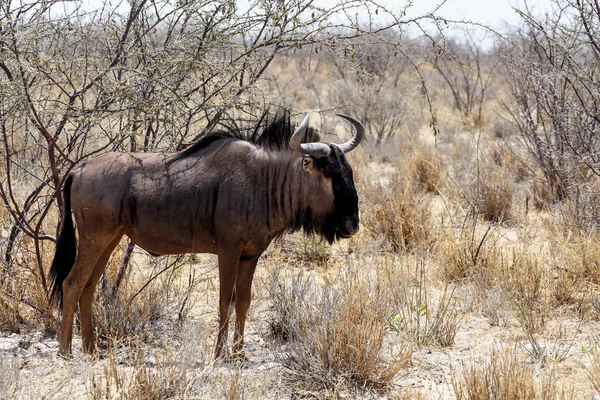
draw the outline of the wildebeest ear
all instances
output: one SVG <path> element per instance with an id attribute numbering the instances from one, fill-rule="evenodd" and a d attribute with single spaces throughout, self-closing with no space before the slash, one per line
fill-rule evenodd
<path id="1" fill-rule="evenodd" d="M 302 159 L 302 166 L 303 170 L 309 172 L 313 172 L 315 168 L 314 163 L 314 161 L 312 157 L 308 155 L 304 155 Z"/>

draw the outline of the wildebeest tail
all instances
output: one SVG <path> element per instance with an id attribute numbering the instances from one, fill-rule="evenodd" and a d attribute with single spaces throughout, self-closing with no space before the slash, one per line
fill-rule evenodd
<path id="1" fill-rule="evenodd" d="M 55 254 L 49 274 L 51 285 L 51 292 L 50 301 L 58 303 L 62 308 L 63 292 L 62 284 L 69 274 L 74 264 L 76 255 L 76 240 L 71 208 L 71 194 L 72 176 L 69 176 L 64 183 L 63 194 L 64 201 L 63 220 L 59 236 L 57 240 Z"/>

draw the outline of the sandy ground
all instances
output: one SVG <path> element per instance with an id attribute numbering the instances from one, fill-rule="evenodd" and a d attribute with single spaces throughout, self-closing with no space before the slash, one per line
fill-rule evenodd
<path id="1" fill-rule="evenodd" d="M 429 399 L 453 399 L 452 376 L 459 376 L 462 369 L 474 363 L 483 363 L 492 352 L 510 347 L 523 354 L 524 359 L 535 367 L 536 378 L 553 373 L 561 386 L 571 389 L 575 398 L 588 399 L 594 398 L 587 374 L 591 359 L 591 349 L 596 347 L 595 339 L 600 326 L 598 321 L 582 322 L 557 310 L 543 335 L 538 335 L 539 344 L 546 349 L 547 359 L 544 363 L 536 362 L 528 356 L 531 346 L 516 321 L 510 319 L 505 326 L 491 326 L 489 319 L 477 312 L 464 312 L 454 345 L 448 348 L 430 347 L 415 348 L 411 365 L 397 381 L 398 392 L 419 393 Z M 4 370 L 0 386 L 11 398 L 34 399 L 90 398 L 95 380 L 105 371 L 108 361 L 104 359 L 96 360 L 81 353 L 80 335 L 75 331 L 73 347 L 75 356 L 70 361 L 57 356 L 57 338 L 43 337 L 40 333 L 1 335 L 0 340 L 0 365 Z M 202 365 L 196 367 L 195 398 L 215 398 L 215 382 L 222 378 L 226 384 L 236 381 L 248 398 L 280 398 L 291 394 L 281 382 L 283 367 L 277 360 L 276 353 L 282 349 L 268 340 L 269 303 L 265 290 L 257 289 L 247 325 L 246 350 L 250 362 L 242 367 L 236 364 L 214 365 L 204 358 Z M 216 292 L 201 295 L 197 307 L 205 317 L 203 322 L 192 316 L 183 329 L 211 339 L 216 331 Z M 255 288 L 263 282 L 265 265 L 259 265 L 260 271 L 255 282 Z M 564 360 L 555 360 L 559 353 Z M 458 293 L 458 297 L 465 298 L 464 294 Z M 186 335 L 180 335 L 185 341 Z"/>

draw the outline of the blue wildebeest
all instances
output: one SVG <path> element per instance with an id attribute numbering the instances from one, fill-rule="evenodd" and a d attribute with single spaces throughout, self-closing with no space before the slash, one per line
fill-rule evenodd
<path id="1" fill-rule="evenodd" d="M 94 352 L 94 335 L 91 316 L 92 302 L 96 286 L 114 249 L 124 234 L 152 255 L 191 253 L 212 253 L 218 256 L 220 291 L 219 309 L 220 319 L 215 354 L 221 356 L 227 338 L 230 305 L 234 305 L 237 317 L 232 355 L 243 357 L 243 338 L 246 315 L 251 299 L 251 285 L 257 261 L 273 239 L 285 233 L 303 229 L 306 233 L 320 235 L 330 242 L 356 234 L 359 228 L 358 201 L 351 168 L 344 154 L 354 149 L 364 137 L 364 126 L 350 116 L 339 115 L 351 122 L 355 129 L 354 137 L 344 144 L 321 143 L 316 132 L 308 128 L 308 114 L 293 134 L 288 111 L 268 122 L 263 118 L 254 130 L 245 133 L 230 129 L 207 134 L 191 147 L 180 153 L 108 153 L 82 163 L 72 170 L 64 185 L 64 208 L 61 229 L 50 274 L 53 283 L 52 298 L 62 303 L 62 321 L 59 340 L 59 354 L 71 354 L 72 326 L 77 303 L 80 309 L 83 350 Z M 73 215 L 77 225 L 79 245 L 76 244 Z"/>

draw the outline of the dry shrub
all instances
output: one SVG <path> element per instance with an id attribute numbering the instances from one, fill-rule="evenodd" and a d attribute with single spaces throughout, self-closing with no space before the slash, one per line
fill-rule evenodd
<path id="1" fill-rule="evenodd" d="M 597 177 L 592 178 L 582 178 L 573 182 L 569 188 L 573 193 L 562 201 L 557 203 L 553 209 L 555 221 L 554 223 L 561 231 L 562 236 L 566 237 L 570 234 L 586 235 L 587 234 L 600 232 L 600 184 Z"/>
<path id="2" fill-rule="evenodd" d="M 507 138 L 511 136 L 515 133 L 515 126 L 508 120 L 496 114 L 491 119 L 491 130 L 494 137 L 501 139 Z"/>
<path id="3" fill-rule="evenodd" d="M 533 367 L 527 364 L 519 358 L 516 351 L 507 349 L 501 352 L 494 351 L 487 363 L 475 363 L 470 365 L 460 374 L 453 374 L 452 383 L 457 399 L 482 400 L 492 399 L 497 400 L 530 400 L 536 398 Z"/>
<path id="4" fill-rule="evenodd" d="M 496 286 L 486 289 L 481 299 L 482 303 L 482 314 L 487 318 L 490 325 L 493 326 L 508 326 L 510 319 L 510 314 L 508 295 L 505 291 Z"/>
<path id="5" fill-rule="evenodd" d="M 300 235 L 300 245 L 296 245 L 292 247 L 294 253 L 300 253 L 298 254 L 294 254 L 296 259 L 301 261 L 304 263 L 313 263 L 321 267 L 326 267 L 331 258 L 332 254 L 331 246 L 327 242 L 327 241 L 315 235 Z M 299 252 L 300 248 L 302 252 Z"/>
<path id="6" fill-rule="evenodd" d="M 7 331 L 13 333 L 20 333 L 23 327 L 30 328 L 41 328 L 45 335 L 51 336 L 55 334 L 58 326 L 56 318 L 57 314 L 54 309 L 49 303 L 47 294 L 43 289 L 38 277 L 20 265 L 15 265 L 9 274 L 4 277 L 0 276 L 0 310 L 0 331 Z M 14 278 L 19 275 L 19 279 Z"/>
<path id="7" fill-rule="evenodd" d="M 7 276 L 0 277 L 0 308 L 2 311 L 0 314 L 0 331 L 7 331 L 11 333 L 20 333 L 22 321 L 23 319 L 21 315 L 21 303 L 23 299 L 24 291 L 24 284 L 22 280 L 16 279 L 11 279 Z"/>
<path id="8" fill-rule="evenodd" d="M 363 192 L 364 205 L 362 215 L 362 224 L 369 233 L 375 237 L 382 237 L 386 245 L 394 252 L 406 251 L 420 247 L 430 247 L 433 241 L 434 229 L 432 217 L 427 199 L 408 181 L 399 174 L 395 174 L 391 179 L 388 185 L 368 185 Z"/>
<path id="9" fill-rule="evenodd" d="M 429 151 L 425 152 L 421 151 L 416 151 L 410 159 L 409 174 L 413 181 L 417 183 L 420 189 L 426 192 L 438 194 L 442 184 L 442 179 L 441 162 L 436 153 Z"/>
<path id="10" fill-rule="evenodd" d="M 144 358 L 139 357 L 134 364 L 131 372 L 125 372 L 113 356 L 109 359 L 104 371 L 104 383 L 101 377 L 92 377 L 92 388 L 91 393 L 93 399 L 154 399 L 158 400 L 168 398 L 173 398 L 183 391 L 187 385 L 177 368 L 171 365 L 167 365 L 157 368 L 146 362 Z M 161 359 L 160 364 L 165 363 Z"/>
<path id="11" fill-rule="evenodd" d="M 599 346 L 597 341 L 591 354 L 591 362 L 587 372 L 587 374 L 593 389 L 596 395 L 600 395 L 600 359 Z"/>
<path id="12" fill-rule="evenodd" d="M 454 345 L 454 340 L 461 323 L 462 317 L 457 306 L 457 300 L 452 287 L 446 286 L 441 294 L 436 298 L 430 295 L 426 279 L 425 262 L 419 261 L 412 279 L 408 280 L 403 277 L 393 268 L 383 268 L 381 272 L 385 280 L 391 301 L 394 306 L 393 312 L 388 319 L 389 329 L 404 337 L 409 341 L 419 346 L 428 345 L 447 347 Z"/>
<path id="13" fill-rule="evenodd" d="M 490 286 L 493 273 L 500 268 L 501 255 L 497 243 L 497 238 L 492 227 L 487 227 L 485 231 L 479 230 L 476 218 L 466 221 L 458 232 L 447 232 L 443 240 L 437 245 L 438 263 L 441 267 L 442 279 L 447 282 L 458 282 L 467 279 L 476 278 L 486 288 Z"/>
<path id="14" fill-rule="evenodd" d="M 454 373 L 452 377 L 452 384 L 457 400 L 525 400 L 540 399 L 549 400 L 573 398 L 573 391 L 565 388 L 559 388 L 554 370 L 547 371 L 537 385 L 536 382 L 534 365 L 526 362 L 515 349 L 507 349 L 503 351 L 493 351 L 488 361 L 484 363 L 473 363 L 459 373 Z"/>
<path id="15" fill-rule="evenodd" d="M 555 306 L 570 306 L 580 318 L 596 314 L 599 310 L 595 306 L 594 300 L 600 280 L 600 235 L 593 230 L 581 230 L 576 228 L 564 233 L 561 227 L 552 226 L 551 230 L 552 242 L 552 264 L 556 265 L 549 287 L 551 298 Z M 567 234 L 563 238 L 562 234 Z"/>
<path id="16" fill-rule="evenodd" d="M 554 273 L 554 276 L 549 285 L 549 295 L 554 307 L 566 306 L 572 308 L 581 319 L 599 312 L 594 305 L 594 291 L 585 280 L 570 271 L 560 269 Z"/>
<path id="17" fill-rule="evenodd" d="M 503 305 L 508 304 L 516 311 L 516 317 L 527 332 L 538 332 L 544 328 L 549 313 L 548 298 L 543 289 L 546 277 L 539 254 L 530 254 L 526 251 L 513 249 L 509 255 L 499 243 L 499 237 L 494 227 L 488 226 L 485 231 L 477 228 L 477 222 L 474 218 L 470 223 L 464 225 L 457 238 L 447 234 L 446 240 L 437 247 L 438 263 L 441 269 L 441 277 L 446 282 L 468 282 L 473 293 L 470 303 L 470 307 L 477 305 L 482 313 L 489 318 L 491 325 L 507 324 L 508 317 Z"/>
<path id="18" fill-rule="evenodd" d="M 314 273 L 308 274 L 299 273 L 295 277 L 286 279 L 275 269 L 270 270 L 270 301 L 276 311 L 270 326 L 277 326 L 277 332 L 285 332 L 286 352 L 278 354 L 286 370 L 286 380 L 298 390 L 325 393 L 334 391 L 371 389 L 380 392 L 389 390 L 398 374 L 410 363 L 410 347 L 395 349 L 385 341 L 389 306 L 381 286 L 353 268 L 344 271 L 336 283 L 318 284 Z"/>
<path id="19" fill-rule="evenodd" d="M 91 398 L 107 400 L 116 399 L 149 399 L 184 398 L 205 388 L 192 385 L 208 379 L 212 370 L 212 341 L 208 341 L 209 326 L 203 325 L 186 330 L 182 336 L 182 344 L 177 350 L 176 346 L 153 350 L 145 349 L 143 343 L 139 341 L 133 343 L 131 348 L 125 348 L 126 354 L 117 354 L 112 350 L 108 352 L 103 371 L 93 373 L 88 391 Z"/>
<path id="20" fill-rule="evenodd" d="M 504 174 L 505 174 L 511 179 L 516 182 L 521 182 L 530 175 L 530 170 L 523 160 L 519 158 L 517 154 L 508 148 L 500 148 L 496 147 L 491 151 L 491 156 L 495 164 L 502 169 Z"/>
<path id="21" fill-rule="evenodd" d="M 271 302 L 274 312 L 272 317 L 269 322 L 270 330 L 270 338 L 282 343 L 292 340 L 300 340 L 302 332 L 308 330 L 311 325 L 300 325 L 313 323 L 305 318 L 299 319 L 297 314 L 299 309 L 309 309 L 312 294 L 314 281 L 313 279 L 308 279 L 300 273 L 293 277 L 289 278 L 291 282 L 281 276 L 279 270 L 273 269 L 269 271 L 270 275 L 270 282 L 269 287 Z"/>
<path id="22" fill-rule="evenodd" d="M 565 265 L 570 273 L 574 275 L 577 280 L 582 280 L 589 284 L 600 285 L 600 235 L 594 230 L 581 230 L 575 229 L 562 243 L 558 243 L 555 247 L 559 265 Z"/>
<path id="23" fill-rule="evenodd" d="M 512 257 L 505 262 L 501 277 L 502 281 L 501 284 L 505 291 L 510 294 L 517 318 L 526 333 L 536 333 L 543 330 L 547 322 L 549 310 L 548 304 L 548 300 L 543 291 L 544 270 L 537 256 L 513 251 Z"/>
<path id="24" fill-rule="evenodd" d="M 48 304 L 48 296 L 39 277 L 38 262 L 35 252 L 35 245 L 32 239 L 22 233 L 9 245 L 9 240 L 2 237 L 2 227 L 0 223 L 0 311 L 0 331 L 7 331 L 13 333 L 19 333 L 26 329 L 41 329 L 45 335 L 54 335 L 57 329 L 56 310 Z M 41 259 L 42 265 L 50 265 L 53 255 L 54 245 L 48 245 L 42 252 Z M 7 259 L 8 247 L 11 247 L 10 255 Z"/>
<path id="25" fill-rule="evenodd" d="M 478 186 L 476 193 L 476 205 L 479 212 L 486 221 L 495 222 L 501 222 L 510 219 L 512 216 L 511 211 L 512 209 L 513 195 L 515 191 L 515 185 L 505 173 L 489 173 Z"/>
<path id="26" fill-rule="evenodd" d="M 193 302 L 191 298 L 196 282 L 193 269 L 184 275 L 182 268 L 189 260 L 183 256 L 151 259 L 152 266 L 144 267 L 144 277 L 129 276 L 124 278 L 124 283 L 118 291 L 114 292 L 107 288 L 114 288 L 117 275 L 113 272 L 118 269 L 109 265 L 106 270 L 107 276 L 106 285 L 97 294 L 94 304 L 94 315 L 96 328 L 99 338 L 110 343 L 110 339 L 114 338 L 120 341 L 150 341 L 173 325 L 183 323 Z M 113 262 L 118 259 L 120 257 L 113 257 Z"/>
<path id="27" fill-rule="evenodd" d="M 531 186 L 531 196 L 533 201 L 533 205 L 536 210 L 546 210 L 549 206 L 555 202 L 554 192 L 545 180 L 537 178 L 532 181 Z"/>
<path id="28" fill-rule="evenodd" d="M 388 322 L 391 330 L 406 336 L 408 340 L 420 346 L 428 345 L 448 347 L 453 345 L 462 318 L 457 306 L 457 302 L 452 289 L 446 287 L 438 301 L 433 301 L 428 298 L 424 284 L 420 282 L 418 286 L 411 287 L 405 295 L 406 299 L 400 306 L 398 312 L 390 316 Z"/>

